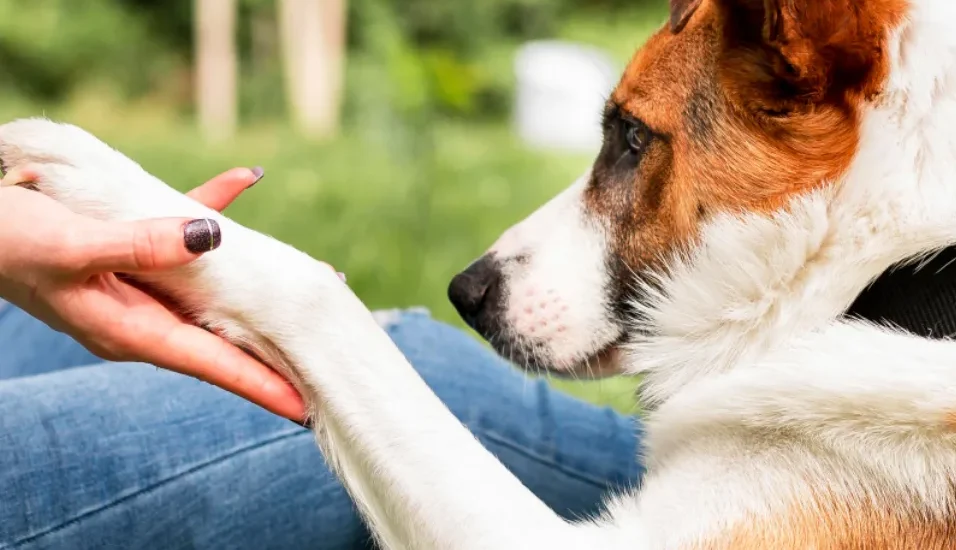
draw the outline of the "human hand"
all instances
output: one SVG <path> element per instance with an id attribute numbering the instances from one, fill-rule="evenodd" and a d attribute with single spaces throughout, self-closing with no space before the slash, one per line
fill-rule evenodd
<path id="1" fill-rule="evenodd" d="M 70 335 L 86 348 L 105 360 L 145 362 L 204 380 L 240 396 L 286 418 L 301 421 L 305 413 L 302 398 L 283 377 L 223 339 L 193 325 L 144 290 L 115 275 L 173 268 L 185 265 L 218 246 L 219 227 L 213 220 L 161 219 L 132 222 L 105 222 L 76 214 L 59 203 L 39 193 L 11 185 L 26 183 L 37 179 L 28 166 L 6 175 L 0 188 L 0 295 L 59 331 Z M 222 174 L 189 193 L 192 198 L 215 210 L 222 210 L 261 177 L 261 172 L 238 167 Z M 203 244 L 204 250 L 190 251 L 189 241 Z"/>

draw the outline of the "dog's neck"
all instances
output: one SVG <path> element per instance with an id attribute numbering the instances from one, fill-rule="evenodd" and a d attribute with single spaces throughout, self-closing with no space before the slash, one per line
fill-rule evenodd
<path id="1" fill-rule="evenodd" d="M 640 319 L 627 350 L 627 370 L 645 375 L 642 397 L 651 408 L 697 380 L 729 371 L 737 366 L 758 364 L 768 352 L 779 349 L 794 338 L 839 319 L 872 282 L 897 263 L 914 260 L 956 243 L 956 137 L 950 129 L 956 125 L 956 37 L 947 24 L 956 18 L 956 4 L 948 0 L 914 0 L 907 22 L 890 41 L 892 66 L 884 92 L 863 114 L 860 147 L 844 179 L 794 201 L 789 209 L 767 217 L 719 217 L 707 226 L 695 251 L 672 262 L 660 284 L 646 290 L 649 298 L 636 305 Z"/>

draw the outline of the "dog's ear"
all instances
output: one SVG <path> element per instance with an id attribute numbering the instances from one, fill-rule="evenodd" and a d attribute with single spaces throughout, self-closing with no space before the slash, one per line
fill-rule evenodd
<path id="1" fill-rule="evenodd" d="M 670 29 L 673 34 L 679 33 L 683 28 L 687 22 L 701 4 L 702 0 L 670 0 Z"/>
<path id="2" fill-rule="evenodd" d="M 721 12 L 725 47 L 725 67 L 742 76 L 741 71 L 749 73 L 751 83 L 758 87 L 768 102 L 767 110 L 778 111 L 816 103 L 850 91 L 868 95 L 877 92 L 882 81 L 883 47 L 889 30 L 903 18 L 903 0 L 715 0 Z"/>

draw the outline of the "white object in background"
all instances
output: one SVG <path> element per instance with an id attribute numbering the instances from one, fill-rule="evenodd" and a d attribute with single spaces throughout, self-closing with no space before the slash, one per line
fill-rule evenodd
<path id="1" fill-rule="evenodd" d="M 601 115 L 606 101 L 615 84 L 616 68 L 610 57 L 599 49 L 572 43 L 553 41 L 537 41 L 523 45 L 516 57 L 517 95 L 515 105 L 515 122 L 519 136 L 527 143 L 538 148 L 594 152 L 601 145 Z"/>

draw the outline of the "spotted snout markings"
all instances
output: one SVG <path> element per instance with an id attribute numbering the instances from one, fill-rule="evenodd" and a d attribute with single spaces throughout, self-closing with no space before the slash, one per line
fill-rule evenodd
<path id="1" fill-rule="evenodd" d="M 562 315 L 568 312 L 569 306 L 561 301 L 560 297 L 556 290 L 549 289 L 541 293 L 534 288 L 528 288 L 522 298 L 523 304 L 518 308 L 522 313 L 516 326 L 519 330 L 537 338 L 546 338 L 551 337 L 556 333 L 564 333 L 568 328 L 560 322 Z"/>

